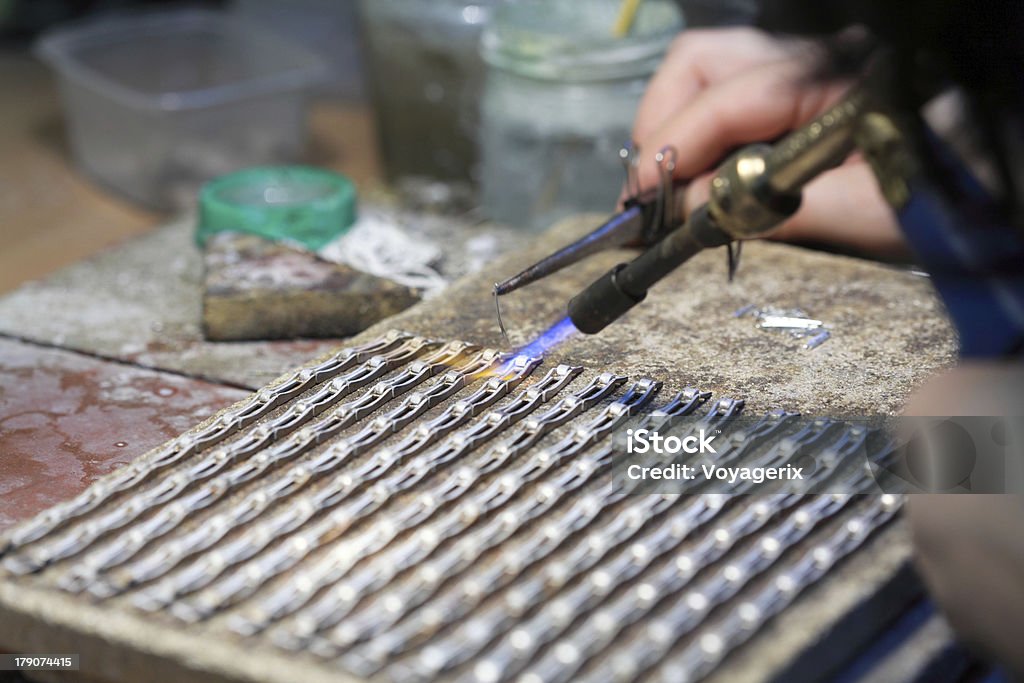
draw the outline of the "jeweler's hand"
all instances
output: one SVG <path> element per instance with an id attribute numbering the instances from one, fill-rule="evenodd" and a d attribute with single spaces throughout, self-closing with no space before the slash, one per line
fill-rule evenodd
<path id="1" fill-rule="evenodd" d="M 843 95 L 849 84 L 816 81 L 811 77 L 818 60 L 811 43 L 779 40 L 752 28 L 685 31 L 677 38 L 645 93 L 634 124 L 633 139 L 640 145 L 639 177 L 642 190 L 653 188 L 658 184 L 657 151 L 670 144 L 677 152 L 675 177 L 692 181 L 686 193 L 687 211 L 706 201 L 713 168 L 729 151 L 743 144 L 771 140 L 804 124 L 834 104 Z M 883 254 L 902 254 L 906 248 L 893 213 L 883 198 L 868 165 L 857 157 L 814 180 L 805 191 L 801 210 L 772 234 L 772 238 L 831 242 Z"/>

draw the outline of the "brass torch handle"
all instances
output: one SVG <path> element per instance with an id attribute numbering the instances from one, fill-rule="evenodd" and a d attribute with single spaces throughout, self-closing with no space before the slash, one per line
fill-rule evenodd
<path id="1" fill-rule="evenodd" d="M 788 194 L 798 193 L 808 182 L 821 173 L 841 163 L 854 147 L 854 136 L 864 105 L 865 98 L 862 90 L 856 89 L 833 107 L 809 123 L 787 136 L 773 147 L 766 161 L 768 181 L 772 191 Z"/>
<path id="2" fill-rule="evenodd" d="M 782 222 L 798 210 L 802 188 L 816 176 L 842 162 L 854 147 L 854 138 L 866 97 L 857 88 L 835 106 L 773 145 L 755 144 L 741 149 L 722 165 L 712 179 L 708 205 L 710 218 L 719 228 L 734 239 L 746 239 L 760 236 Z"/>

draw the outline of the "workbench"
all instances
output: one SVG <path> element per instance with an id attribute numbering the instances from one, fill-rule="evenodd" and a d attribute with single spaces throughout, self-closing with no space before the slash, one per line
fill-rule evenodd
<path id="1" fill-rule="evenodd" d="M 0 447 L 6 455 L 0 466 L 0 530 L 86 488 L 89 483 L 286 372 L 336 348 L 342 340 L 222 343 L 204 342 L 199 329 L 201 260 L 191 241 L 192 222 L 185 219 L 18 289 L 0 300 Z M 814 415 L 896 414 L 908 394 L 931 373 L 955 362 L 955 338 L 924 278 L 874 264 L 781 245 L 757 244 L 748 247 L 743 271 L 732 285 L 727 282 L 725 261 L 718 252 L 704 253 L 653 293 L 649 301 L 601 335 L 576 339 L 552 350 L 546 363 L 573 362 L 592 369 L 612 368 L 629 376 L 665 379 L 667 393 L 691 383 L 720 396 L 744 397 L 754 414 L 780 406 Z M 362 343 L 392 328 L 502 347 L 487 284 L 515 270 L 593 223 L 594 217 L 585 217 L 558 226 L 531 248 L 502 258 L 487 272 L 463 278 L 445 297 L 422 303 L 345 343 Z M 777 637 L 797 648 L 817 636 L 811 624 L 830 624 L 867 594 L 880 595 L 895 589 L 894 606 L 908 599 L 906 531 L 901 522 L 845 566 L 836 579 L 771 628 Z M 525 343 L 558 317 L 568 295 L 628 253 L 612 252 L 575 267 L 534 290 L 509 297 L 504 309 L 514 345 Z M 829 322 L 834 337 L 816 350 L 803 349 L 801 340 L 778 336 L 731 314 L 749 303 L 799 306 Z M 949 646 L 949 630 L 933 615 L 915 634 L 917 645 L 890 665 L 894 667 L 927 666 Z M 723 675 L 744 677 L 764 666 L 789 666 L 783 659 L 769 665 L 772 649 L 759 648 L 741 659 Z M 210 662 L 231 657 L 230 650 L 210 649 Z"/>
<path id="2" fill-rule="evenodd" d="M 0 531 L 84 490 L 88 485 L 288 371 L 336 348 L 342 340 L 209 343 L 200 334 L 201 260 L 191 241 L 192 222 L 185 219 L 103 252 L 44 279 L 26 284 L 0 301 Z M 552 351 L 548 360 L 666 380 L 666 392 L 692 384 L 720 395 L 746 398 L 748 409 L 759 414 L 776 407 L 832 415 L 897 414 L 904 400 L 928 375 L 955 362 L 955 337 L 925 279 L 858 260 L 819 254 L 783 245 L 751 244 L 736 283 L 728 284 L 722 254 L 703 254 L 651 293 L 650 301 L 600 336 L 574 340 Z M 489 292 L 489 282 L 508 275 L 594 223 L 594 217 L 567 222 L 526 251 L 507 256 L 486 273 L 464 279 L 446 297 L 417 306 L 359 336 L 358 343 L 393 328 L 501 347 Z M 898 523 L 841 569 L 837 577 L 771 626 L 778 642 L 798 649 L 818 636 L 813 624 L 837 626 L 842 608 L 858 604 L 863 592 L 883 591 L 904 580 L 909 547 L 904 526 Z M 627 254 L 605 254 L 536 289 L 509 297 L 505 310 L 514 346 L 527 342 L 558 317 L 570 295 Z M 817 350 L 801 349 L 801 341 L 772 335 L 731 313 L 749 305 L 777 304 L 802 308 L 828 322 L 834 337 Z M 901 651 L 889 654 L 873 680 L 934 665 L 947 649 L 951 635 L 941 620 L 932 615 Z M 738 681 L 764 667 L 789 667 L 761 643 L 724 672 Z M 204 664 L 243 663 L 228 649 L 210 648 Z M 39 220 L 77 217 L 66 205 Z M 277 660 L 254 653 L 248 667 Z"/>

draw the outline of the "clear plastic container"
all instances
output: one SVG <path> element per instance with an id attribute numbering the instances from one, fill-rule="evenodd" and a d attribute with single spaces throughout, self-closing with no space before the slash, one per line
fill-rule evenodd
<path id="1" fill-rule="evenodd" d="M 327 78 L 323 63 L 308 51 L 259 28 L 225 14 L 197 9 L 109 17 L 47 33 L 36 46 L 38 55 L 58 72 L 73 157 L 77 165 L 102 183 L 148 206 L 165 209 L 194 205 L 198 189 L 206 180 L 250 165 L 299 162 L 305 152 L 307 91 Z"/>

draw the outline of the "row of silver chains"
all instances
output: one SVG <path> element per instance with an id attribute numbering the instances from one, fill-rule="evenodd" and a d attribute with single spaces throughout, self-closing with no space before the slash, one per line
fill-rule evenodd
<path id="1" fill-rule="evenodd" d="M 460 342 L 445 343 L 393 332 L 296 372 L 9 533 L 0 543 L 3 568 L 100 601 L 123 595 L 122 604 L 249 637 L 289 652 L 306 651 L 353 673 L 405 681 L 444 676 L 481 683 L 504 681 L 631 680 L 643 673 L 656 680 L 689 681 L 704 676 L 897 513 L 902 499 L 891 495 L 862 496 L 874 481 L 867 467 L 831 467 L 866 449 L 870 429 L 831 420 L 802 420 L 778 410 L 733 429 L 744 403 L 691 388 L 660 399 L 661 382 L 601 373 L 582 381 L 583 368 L 561 364 L 536 374 L 541 359 L 506 355 Z M 629 426 L 686 435 L 702 429 L 720 433 L 715 465 L 782 466 L 813 453 L 829 462 L 808 476 L 807 491 L 829 478 L 843 494 L 809 496 L 789 492 L 749 497 L 753 483 L 740 482 L 724 495 L 696 482 L 681 482 L 676 492 L 632 495 L 610 484 L 610 471 L 621 452 L 610 437 Z M 891 455 L 883 448 L 872 454 L 877 465 Z"/>

